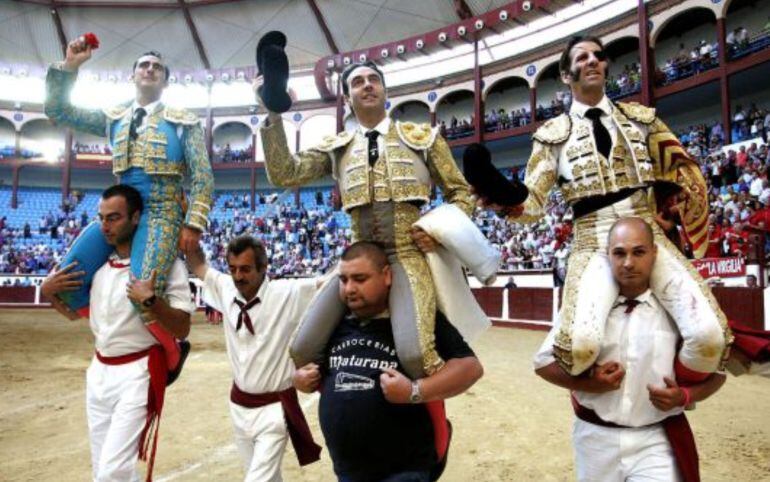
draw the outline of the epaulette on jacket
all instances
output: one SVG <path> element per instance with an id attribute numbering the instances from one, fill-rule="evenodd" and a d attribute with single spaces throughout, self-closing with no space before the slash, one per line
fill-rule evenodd
<path id="1" fill-rule="evenodd" d="M 324 137 L 319 145 L 314 148 L 323 152 L 331 152 L 348 144 L 352 140 L 354 136 L 352 132 L 344 131 L 334 135 L 329 135 Z"/>
<path id="2" fill-rule="evenodd" d="M 562 114 L 549 120 L 539 127 L 533 135 L 534 139 L 542 143 L 552 145 L 563 143 L 568 139 L 571 131 L 572 123 L 568 114 Z"/>
<path id="3" fill-rule="evenodd" d="M 630 119 L 645 124 L 651 124 L 655 121 L 656 115 L 655 109 L 635 102 L 627 103 L 618 102 L 617 105 L 620 110 Z"/>
<path id="4" fill-rule="evenodd" d="M 425 150 L 430 148 L 435 141 L 438 129 L 433 128 L 427 123 L 422 123 L 404 122 L 396 121 L 396 129 L 399 136 L 402 141 L 411 148 L 417 150 Z"/>

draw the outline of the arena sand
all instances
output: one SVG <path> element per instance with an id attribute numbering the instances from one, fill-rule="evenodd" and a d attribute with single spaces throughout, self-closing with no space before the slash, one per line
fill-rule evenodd
<path id="1" fill-rule="evenodd" d="M 84 481 L 90 479 L 90 459 L 84 408 L 84 373 L 93 353 L 92 339 L 86 321 L 68 322 L 49 310 L 0 310 L 0 481 Z M 574 481 L 570 436 L 572 416 L 567 392 L 545 383 L 533 374 L 530 359 L 546 332 L 493 327 L 474 346 L 486 370 L 483 379 L 467 393 L 448 401 L 447 411 L 456 429 L 444 481 Z M 200 315 L 196 315 L 191 335 L 193 350 L 182 377 L 167 393 L 155 472 L 155 481 L 232 481 L 244 478 L 241 463 L 233 443 L 227 405 L 231 380 L 220 326 L 207 325 Z M 688 414 L 696 435 L 704 481 L 770 481 L 770 379 L 730 376 L 723 390 Z M 325 451 L 320 462 L 304 468 L 299 467 L 290 447 L 283 462 L 285 481 L 335 481 L 328 456 Z M 317 399 L 305 396 L 303 403 L 317 441 L 323 441 L 317 421 Z"/>

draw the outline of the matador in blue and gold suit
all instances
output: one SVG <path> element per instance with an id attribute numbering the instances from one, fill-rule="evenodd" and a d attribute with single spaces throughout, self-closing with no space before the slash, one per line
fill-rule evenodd
<path id="1" fill-rule="evenodd" d="M 133 239 L 131 254 L 131 271 L 134 276 L 141 279 L 150 279 L 152 271 L 156 271 L 155 291 L 158 296 L 163 296 L 168 273 L 178 253 L 178 240 L 183 226 L 203 232 L 207 226 L 213 188 L 213 174 L 205 146 L 202 127 L 196 115 L 191 112 L 166 106 L 159 101 L 144 106 L 145 115 L 138 129 L 131 130 L 132 118 L 139 106 L 133 101 L 103 110 L 78 109 L 70 103 L 70 94 L 77 76 L 54 65 L 49 68 L 46 80 L 47 94 L 44 113 L 55 123 L 94 135 L 108 138 L 113 152 L 113 173 L 119 178 L 119 182 L 136 188 L 142 195 L 144 208 L 139 225 Z M 65 303 L 76 312 L 88 307 L 91 280 L 97 269 L 107 261 L 114 248 L 107 244 L 99 228 L 97 221 L 87 227 L 76 240 L 62 262 L 62 267 L 77 260 L 78 269 L 86 272 L 83 288 L 61 297 Z M 190 177 L 189 201 L 184 197 L 183 180 L 186 174 Z"/>

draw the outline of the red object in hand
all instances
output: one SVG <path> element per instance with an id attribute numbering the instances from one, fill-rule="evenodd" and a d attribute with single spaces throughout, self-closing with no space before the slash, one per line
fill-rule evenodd
<path id="1" fill-rule="evenodd" d="M 86 45 L 92 48 L 92 49 L 96 49 L 99 48 L 100 43 L 98 37 L 93 32 L 89 32 L 83 35 Z"/>

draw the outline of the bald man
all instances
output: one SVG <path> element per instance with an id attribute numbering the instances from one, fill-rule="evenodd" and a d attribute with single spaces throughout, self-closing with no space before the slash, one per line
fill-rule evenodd
<path id="1" fill-rule="evenodd" d="M 651 226 L 640 218 L 630 217 L 617 220 L 609 231 L 607 252 L 613 277 L 619 287 L 619 295 L 612 306 L 598 358 L 586 375 L 570 376 L 556 361 L 553 354 L 553 340 L 560 328 L 558 320 L 534 358 L 535 372 L 547 381 L 571 391 L 576 416 L 573 433 L 577 479 L 581 481 L 618 481 L 642 479 L 652 481 L 699 481 L 698 459 L 693 436 L 683 412 L 685 406 L 706 399 L 720 388 L 726 377 L 721 373 L 713 373 L 702 382 L 683 387 L 675 381 L 674 364 L 681 336 L 671 318 L 650 290 L 650 278 L 658 252 Z"/>

